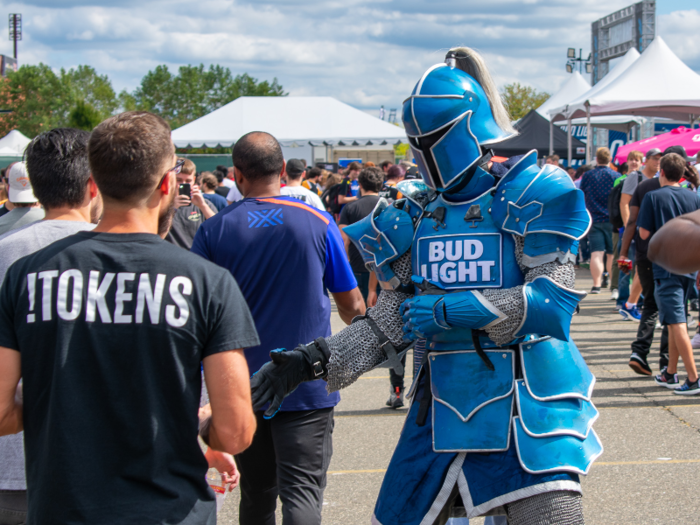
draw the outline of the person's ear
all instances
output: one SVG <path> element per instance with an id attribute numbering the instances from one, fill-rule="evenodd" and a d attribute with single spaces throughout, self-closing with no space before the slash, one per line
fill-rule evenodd
<path id="1" fill-rule="evenodd" d="M 280 179 L 286 174 L 286 161 L 283 161 L 283 164 L 282 169 L 279 175 Z"/>
<path id="2" fill-rule="evenodd" d="M 99 193 L 99 190 L 96 184 L 92 175 L 90 175 L 87 184 L 90 197 L 92 199 L 96 198 Z"/>
<path id="3" fill-rule="evenodd" d="M 175 177 L 173 173 L 169 172 L 163 180 L 163 181 L 160 187 L 160 192 L 164 195 L 169 195 L 171 186 Z"/>
<path id="4" fill-rule="evenodd" d="M 242 173 L 238 168 L 234 167 L 234 179 L 236 183 L 240 183 L 245 180 L 245 178 Z"/>

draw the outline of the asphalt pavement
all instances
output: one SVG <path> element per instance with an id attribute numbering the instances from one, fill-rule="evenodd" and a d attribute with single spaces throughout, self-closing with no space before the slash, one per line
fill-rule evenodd
<path id="1" fill-rule="evenodd" d="M 593 399 L 601 414 L 594 427 L 606 450 L 582 480 L 584 512 L 587 525 L 624 525 L 682 523 L 700 523 L 700 497 L 696 483 L 700 460 L 700 396 L 679 396 L 656 385 L 650 377 L 637 375 L 627 365 L 632 341 L 636 333 L 637 323 L 623 320 L 614 308 L 609 289 L 598 295 L 589 295 L 581 302 L 579 315 L 574 316 L 571 334 L 597 380 Z M 364 525 L 369 523 L 383 476 L 402 428 L 406 410 L 391 410 L 384 406 L 389 393 L 388 369 L 379 369 L 367 374 L 341 393 L 342 399 L 335 412 L 334 452 L 328 475 L 328 484 L 324 496 L 323 523 L 331 525 Z M 219 525 L 237 524 L 238 490 L 227 497 L 218 520 Z M 592 284 L 588 270 L 578 270 L 576 289 L 588 291 Z M 654 373 L 658 373 L 658 345 L 661 332 L 657 330 L 650 360 Z M 341 319 L 334 312 L 332 322 L 334 332 L 344 328 Z M 482 525 L 483 518 L 470 520 L 470 525 Z M 686 380 L 682 364 L 679 369 L 680 382 Z M 282 523 L 278 504 L 277 523 Z"/>

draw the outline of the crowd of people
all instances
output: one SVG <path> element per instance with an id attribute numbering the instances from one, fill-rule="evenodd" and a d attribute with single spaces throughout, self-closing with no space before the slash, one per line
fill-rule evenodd
<path id="1" fill-rule="evenodd" d="M 590 294 L 600 294 L 602 289 L 610 287 L 610 299 L 616 301 L 616 307 L 623 319 L 639 323 L 637 337 L 631 344 L 630 367 L 638 374 L 652 376 L 657 384 L 681 395 L 700 395 L 700 388 L 692 350 L 700 347 L 700 325 L 691 341 L 687 327 L 692 321 L 691 311 L 698 311 L 698 289 L 697 272 L 678 276 L 670 273 L 647 257 L 648 245 L 653 234 L 673 218 L 696 211 L 700 206 L 700 181 L 697 170 L 689 161 L 683 146 L 672 146 L 663 151 L 651 149 L 645 154 L 639 151 L 630 151 L 627 161 L 618 166 L 611 163 L 611 152 L 606 148 L 599 148 L 596 153 L 596 164 L 568 170 L 576 186 L 582 190 L 593 225 L 581 243 L 578 258 L 579 267 L 589 267 L 593 283 Z M 659 374 L 655 375 L 648 361 L 656 328 L 661 330 L 659 365 Z M 681 385 L 676 372 L 679 356 L 683 361 L 687 374 L 687 380 Z M 556 155 L 546 158 L 547 164 L 559 164 Z"/>
<path id="2" fill-rule="evenodd" d="M 340 395 L 328 394 L 322 381 L 305 382 L 286 399 L 276 415 L 252 411 L 249 379 L 269 358 L 269 351 L 331 335 L 331 295 L 342 320 L 347 324 L 377 304 L 379 282 L 342 229 L 366 218 L 383 198 L 391 202 L 403 197 L 396 184 L 417 174 L 410 162 L 352 163 L 335 174 L 297 159 L 285 160 L 276 138 L 258 131 L 243 136 L 233 147 L 233 167 L 219 166 L 211 172 L 198 172 L 192 160 L 176 157 L 167 122 L 147 112 L 128 112 L 107 119 L 91 133 L 63 128 L 40 133 L 27 147 L 24 160 L 2 170 L 4 200 L 0 214 L 0 368 L 0 523 L 148 523 L 213 524 L 217 506 L 207 486 L 206 469 L 216 469 L 228 490 L 241 483 L 240 524 L 273 524 L 278 496 L 286 523 L 320 524 L 327 468 L 332 454 L 333 413 Z M 636 373 L 653 376 L 648 359 L 657 321 L 663 326 L 658 384 L 686 396 L 700 393 L 692 347 L 700 347 L 700 333 L 690 341 L 687 330 L 687 309 L 697 294 L 695 273 L 673 275 L 646 258 L 650 238 L 672 218 L 699 210 L 698 175 L 680 148 L 631 153 L 626 164 L 613 167 L 608 149 L 598 148 L 595 165 L 568 171 L 583 192 L 593 224 L 577 255 L 579 266 L 590 265 L 594 295 L 609 286 L 624 318 L 640 321 L 629 364 Z M 404 405 L 404 377 L 392 369 L 387 406 L 396 410 Z M 681 386 L 677 372 L 679 357 L 689 376 Z M 545 163 L 558 165 L 560 159 L 551 155 Z"/>
<path id="3" fill-rule="evenodd" d="M 381 196 L 394 201 L 402 196 L 395 187 L 412 165 L 352 163 L 338 174 L 307 166 L 301 159 L 284 160 L 278 141 L 264 132 L 243 136 L 232 150 L 234 166 L 199 173 L 192 160 L 176 157 L 166 122 L 150 113 L 130 112 L 107 119 L 91 133 L 62 127 L 38 135 L 27 148 L 24 159 L 2 170 L 0 221 L 0 370 L 0 524 L 85 522 L 90 523 L 215 523 L 216 507 L 207 488 L 207 468 L 220 472 L 219 484 L 231 490 L 241 482 L 240 524 L 273 523 L 277 496 L 290 523 L 320 523 L 322 496 L 332 449 L 333 411 L 340 396 L 327 393 L 322 381 L 305 383 L 291 395 L 273 420 L 251 410 L 249 376 L 268 360 L 268 351 L 330 335 L 331 296 L 346 324 L 376 303 L 379 289 L 341 228 L 367 217 Z M 392 376 L 391 408 L 403 407 L 403 377 Z M 61 472 L 61 483 L 50 476 L 46 465 Z M 93 458 L 85 471 L 83 458 Z"/>

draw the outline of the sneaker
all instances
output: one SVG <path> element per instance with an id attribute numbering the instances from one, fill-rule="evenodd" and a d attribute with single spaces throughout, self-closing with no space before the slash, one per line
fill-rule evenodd
<path id="1" fill-rule="evenodd" d="M 635 305 L 632 306 L 632 308 L 628 308 L 624 304 L 619 311 L 624 320 L 635 321 L 639 321 L 641 317 L 641 314 Z"/>
<path id="2" fill-rule="evenodd" d="M 629 364 L 630 368 L 637 374 L 650 376 L 652 375 L 652 371 L 648 364 L 647 365 L 646 359 L 636 353 L 632 353 L 630 357 Z"/>
<path id="3" fill-rule="evenodd" d="M 602 277 L 602 281 L 601 288 L 607 288 L 608 286 L 609 280 L 609 276 L 607 272 L 604 272 L 604 273 Z"/>
<path id="4" fill-rule="evenodd" d="M 619 290 L 617 289 L 613 289 L 611 293 L 610 301 L 611 300 L 617 300 L 619 297 Z"/>
<path id="5" fill-rule="evenodd" d="M 590 293 L 591 294 L 600 294 L 601 292 L 601 288 L 599 287 L 592 287 Z"/>
<path id="6" fill-rule="evenodd" d="M 393 409 L 397 409 L 404 406 L 404 389 L 400 387 L 392 387 L 392 389 L 389 398 L 385 405 Z"/>
<path id="7" fill-rule="evenodd" d="M 679 382 L 677 373 L 673 374 L 669 374 L 664 367 L 660 374 L 655 376 L 654 379 L 657 385 L 674 390 L 679 386 Z"/>
<path id="8" fill-rule="evenodd" d="M 700 394 L 700 388 L 699 379 L 694 382 L 690 382 L 689 379 L 686 379 L 686 382 L 681 386 L 675 389 L 674 390 L 674 394 L 681 395 L 696 395 Z"/>
<path id="9" fill-rule="evenodd" d="M 700 349 L 700 332 L 697 332 L 693 337 L 691 340 L 691 345 L 693 349 Z"/>

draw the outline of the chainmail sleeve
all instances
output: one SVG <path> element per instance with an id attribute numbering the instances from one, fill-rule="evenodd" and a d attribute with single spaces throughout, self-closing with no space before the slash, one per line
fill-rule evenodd
<path id="1" fill-rule="evenodd" d="M 332 354 L 327 369 L 327 389 L 329 393 L 345 388 L 356 381 L 359 376 L 387 360 L 387 356 L 381 348 L 377 337 L 366 320 L 362 319 L 353 323 L 338 333 L 325 339 Z M 378 298 L 376 306 L 368 310 L 368 314 L 398 351 L 408 345 L 403 342 L 402 319 L 400 313 L 400 305 L 412 295 L 391 290 L 382 290 Z M 403 285 L 411 285 L 411 254 L 410 250 L 390 265 L 392 269 Z"/>
<path id="2" fill-rule="evenodd" d="M 522 322 L 525 309 L 522 285 L 507 289 L 483 290 L 482 295 L 503 313 L 507 316 L 503 321 L 485 329 L 490 339 L 499 344 L 506 344 L 515 338 L 514 334 Z M 516 246 L 515 251 L 516 259 L 521 269 L 525 274 L 525 283 L 531 282 L 538 276 L 546 275 L 562 286 L 569 288 L 574 288 L 575 282 L 575 273 L 573 263 L 569 262 L 562 264 L 556 261 L 543 264 L 530 268 L 523 265 L 522 260 L 523 256 L 524 238 L 518 236 L 514 236 Z"/>

